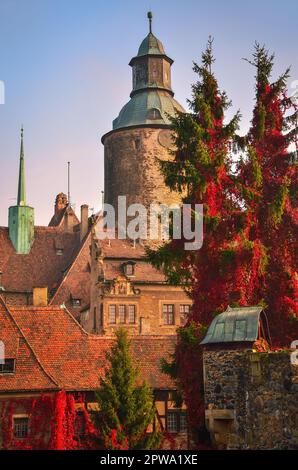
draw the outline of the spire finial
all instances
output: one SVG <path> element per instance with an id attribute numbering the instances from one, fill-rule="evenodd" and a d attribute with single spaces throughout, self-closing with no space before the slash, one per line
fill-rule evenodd
<path id="1" fill-rule="evenodd" d="M 25 189 L 25 181 L 24 160 L 24 156 L 23 135 L 23 130 L 24 132 L 23 125 L 21 127 L 21 139 L 20 158 L 19 173 L 18 192 L 17 205 L 21 205 L 25 206 L 26 204 Z"/>
<path id="2" fill-rule="evenodd" d="M 148 11 L 147 16 L 149 20 L 149 33 L 152 33 L 152 18 L 153 16 L 151 11 Z"/>

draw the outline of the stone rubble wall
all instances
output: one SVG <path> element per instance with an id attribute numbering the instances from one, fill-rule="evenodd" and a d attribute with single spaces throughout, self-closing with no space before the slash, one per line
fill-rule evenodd
<path id="1" fill-rule="evenodd" d="M 214 444 L 220 449 L 298 449 L 298 366 L 291 365 L 289 351 L 284 351 L 265 353 L 260 353 L 249 350 L 204 350 L 204 377 L 206 416 L 206 424 Z"/>

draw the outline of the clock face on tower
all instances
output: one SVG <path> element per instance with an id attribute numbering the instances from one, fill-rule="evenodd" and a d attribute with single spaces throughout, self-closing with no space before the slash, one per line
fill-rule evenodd
<path id="1" fill-rule="evenodd" d="M 158 140 L 159 144 L 169 150 L 175 150 L 175 146 L 174 142 L 172 138 L 172 133 L 171 131 L 167 129 L 164 129 L 160 131 L 158 135 Z"/>

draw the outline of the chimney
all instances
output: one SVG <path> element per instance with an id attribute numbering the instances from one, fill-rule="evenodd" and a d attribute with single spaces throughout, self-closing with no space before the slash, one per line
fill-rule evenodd
<path id="1" fill-rule="evenodd" d="M 89 208 L 88 205 L 84 204 L 85 205 L 81 205 L 81 214 L 80 233 L 80 240 L 81 242 L 86 235 L 88 231 L 88 212 Z"/>
<path id="2" fill-rule="evenodd" d="M 68 204 L 67 196 L 63 193 L 59 193 L 56 197 L 55 204 L 55 214 L 59 213 L 61 209 L 64 209 Z"/>
<path id="3" fill-rule="evenodd" d="M 44 307 L 48 305 L 48 288 L 46 287 L 37 287 L 33 288 L 33 306 L 40 307 Z"/>
<path id="4" fill-rule="evenodd" d="M 65 231 L 68 232 L 73 232 L 73 228 L 75 224 L 75 218 L 73 210 L 69 207 L 68 206 L 65 212 Z"/>

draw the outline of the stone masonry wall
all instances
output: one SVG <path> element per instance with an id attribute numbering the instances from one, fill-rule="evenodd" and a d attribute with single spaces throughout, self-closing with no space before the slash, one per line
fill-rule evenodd
<path id="1" fill-rule="evenodd" d="M 117 209 L 117 199 L 118 195 L 127 195 L 127 205 L 134 203 L 140 203 L 147 207 L 152 203 L 160 203 L 169 204 L 179 202 L 179 195 L 166 188 L 163 177 L 161 173 L 157 159 L 170 159 L 169 148 L 167 148 L 172 146 L 169 129 L 147 128 L 137 128 L 135 129 L 126 129 L 114 132 L 107 136 L 104 143 L 105 151 L 105 202 L 111 204 Z"/>
<path id="2" fill-rule="evenodd" d="M 292 366 L 290 360 L 290 352 L 283 351 L 279 352 L 259 353 L 248 350 L 205 350 L 204 355 L 204 367 L 206 423 L 214 443 L 218 448 L 239 449 L 298 449 L 298 366 Z"/>

